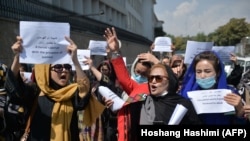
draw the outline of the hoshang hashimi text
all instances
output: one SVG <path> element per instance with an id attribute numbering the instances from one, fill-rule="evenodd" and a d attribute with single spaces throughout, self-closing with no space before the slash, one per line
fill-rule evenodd
<path id="1" fill-rule="evenodd" d="M 141 136 L 149 136 L 147 137 L 154 136 L 171 136 L 176 138 L 180 138 L 181 136 L 181 131 L 179 130 L 173 131 L 163 130 L 161 129 L 155 130 L 141 129 Z M 187 129 L 183 129 L 182 134 L 183 132 L 183 136 L 219 136 L 220 134 L 219 129 L 213 130 L 204 129 L 196 130 Z"/>

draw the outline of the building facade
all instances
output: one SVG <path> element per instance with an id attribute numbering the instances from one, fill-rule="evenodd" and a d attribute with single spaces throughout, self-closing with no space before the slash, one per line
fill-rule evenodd
<path id="1" fill-rule="evenodd" d="M 41 21 L 64 22 L 70 23 L 72 39 L 76 42 L 79 47 L 83 49 L 88 47 L 89 40 L 103 40 L 104 30 L 108 27 L 115 27 L 119 38 L 122 42 L 122 53 L 127 59 L 128 64 L 132 62 L 138 53 L 149 51 L 149 47 L 152 43 L 154 39 L 154 28 L 160 24 L 161 24 L 156 17 L 153 9 L 156 2 L 155 0 L 19 0 L 0 0 L 0 31 L 1 29 L 0 38 L 0 48 L 9 55 L 3 56 L 1 54 L 0 61 L 10 63 L 12 58 L 10 54 L 12 54 L 10 47 L 15 42 L 15 36 L 19 34 L 19 21 Z"/>
<path id="2" fill-rule="evenodd" d="M 156 2 L 155 0 L 40 0 L 40 1 L 54 6 L 60 8 L 73 12 L 79 15 L 86 15 L 91 18 L 104 23 L 112 25 L 136 34 L 141 35 L 150 40 L 154 40 L 154 33 L 155 23 L 156 19 L 153 7 Z"/>

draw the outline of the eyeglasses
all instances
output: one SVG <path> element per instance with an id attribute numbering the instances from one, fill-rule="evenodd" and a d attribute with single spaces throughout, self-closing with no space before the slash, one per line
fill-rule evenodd
<path id="1" fill-rule="evenodd" d="M 152 75 L 148 77 L 148 82 L 152 83 L 154 79 L 155 79 L 157 83 L 159 83 L 163 81 L 163 78 L 169 78 L 166 76 L 156 75 Z"/>
<path id="2" fill-rule="evenodd" d="M 54 71 L 58 73 L 62 73 L 65 68 L 65 71 L 69 71 L 67 72 L 71 71 L 72 67 L 70 64 L 57 64 L 53 66 L 51 66 L 52 71 Z"/>

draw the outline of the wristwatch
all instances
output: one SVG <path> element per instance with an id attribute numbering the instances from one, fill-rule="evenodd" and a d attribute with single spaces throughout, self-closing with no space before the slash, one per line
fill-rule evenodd
<path id="1" fill-rule="evenodd" d="M 112 52 L 111 55 L 111 59 L 115 59 L 121 56 L 118 52 Z"/>

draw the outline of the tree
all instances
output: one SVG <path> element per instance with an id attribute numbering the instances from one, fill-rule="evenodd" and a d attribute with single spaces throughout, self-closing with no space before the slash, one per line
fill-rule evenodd
<path id="1" fill-rule="evenodd" d="M 209 40 L 214 41 L 214 44 L 218 46 L 233 46 L 240 42 L 242 38 L 250 35 L 250 32 L 249 25 L 245 20 L 245 18 L 238 19 L 234 18 L 233 18 L 225 25 L 221 26 L 212 33 L 208 35 L 209 39 Z"/>
<path id="2" fill-rule="evenodd" d="M 228 23 L 224 25 L 219 27 L 213 32 L 207 35 L 206 35 L 203 33 L 199 33 L 195 36 L 189 37 L 191 36 L 182 37 L 184 36 L 178 36 L 176 37 L 172 35 L 168 34 L 164 35 L 171 38 L 176 48 L 176 50 L 179 50 L 184 51 L 186 48 L 186 44 L 188 40 L 198 41 L 205 42 L 214 42 L 214 45 L 217 46 L 234 46 L 239 43 L 240 43 L 242 38 L 248 36 L 250 36 L 250 23 L 247 23 L 244 18 L 239 19 L 233 18 L 231 19 L 230 19 Z"/>
<path id="3" fill-rule="evenodd" d="M 175 44 L 174 44 L 176 48 L 175 50 L 181 50 L 181 51 L 185 50 L 186 46 L 187 38 L 185 38 L 181 36 L 173 38 L 175 39 Z"/>
<path id="4" fill-rule="evenodd" d="M 206 42 L 207 40 L 207 36 L 203 33 L 198 33 L 194 38 L 195 41 Z"/>

